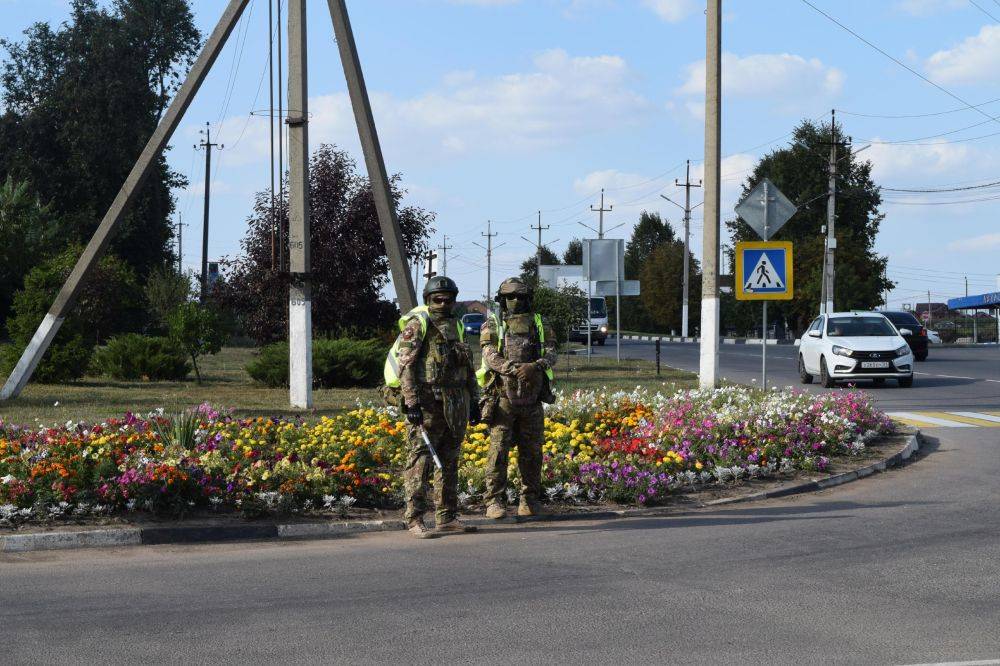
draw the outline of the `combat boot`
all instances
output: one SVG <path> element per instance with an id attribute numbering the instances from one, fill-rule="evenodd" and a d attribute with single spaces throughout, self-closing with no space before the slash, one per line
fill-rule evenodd
<path id="1" fill-rule="evenodd" d="M 425 526 L 422 518 L 417 518 L 408 523 L 407 528 L 411 535 L 419 539 L 426 539 L 435 538 L 437 534 Z"/>
<path id="2" fill-rule="evenodd" d="M 542 504 L 537 500 L 529 500 L 522 497 L 519 502 L 517 513 L 518 516 L 525 517 L 536 517 L 544 514 Z"/>
<path id="3" fill-rule="evenodd" d="M 499 520 L 506 518 L 507 514 L 505 507 L 498 502 L 492 502 L 487 506 L 486 513 L 486 517 L 490 519 Z"/>
<path id="4" fill-rule="evenodd" d="M 454 518 L 445 522 L 439 523 L 436 527 L 437 532 L 468 533 L 477 532 L 477 527 L 463 523 L 460 519 Z"/>

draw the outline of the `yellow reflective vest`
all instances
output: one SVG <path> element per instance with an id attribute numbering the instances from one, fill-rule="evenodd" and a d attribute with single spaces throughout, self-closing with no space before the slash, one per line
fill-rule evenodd
<path id="1" fill-rule="evenodd" d="M 488 315 L 494 326 L 498 336 L 497 347 L 497 352 L 502 353 L 505 334 L 505 326 L 494 313 Z M 489 374 L 494 372 L 487 364 L 483 357 L 480 368 L 476 372 L 477 381 L 480 387 L 485 387 L 490 378 Z M 545 340 L 544 324 L 541 315 L 536 313 L 534 319 L 539 338 L 539 343 L 544 346 Z M 554 381 L 554 374 L 551 368 L 546 368 L 545 373 L 550 382 Z"/>
<path id="2" fill-rule="evenodd" d="M 400 387 L 399 347 L 402 340 L 402 332 L 411 319 L 415 318 L 419 320 L 421 328 L 421 340 L 425 339 L 430 319 L 429 306 L 423 305 L 412 309 L 398 320 L 398 327 L 400 332 L 387 355 L 383 373 L 386 386 L 393 387 Z M 456 320 L 459 341 L 464 342 L 464 328 L 460 320 Z"/>

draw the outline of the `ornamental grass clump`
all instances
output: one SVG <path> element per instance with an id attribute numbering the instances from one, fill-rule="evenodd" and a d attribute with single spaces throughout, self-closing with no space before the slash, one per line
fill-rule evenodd
<path id="1" fill-rule="evenodd" d="M 405 426 L 395 411 L 367 405 L 310 423 L 277 418 L 241 418 L 205 405 L 172 418 L 156 412 L 143 417 L 130 414 L 95 424 L 67 423 L 46 428 L 29 428 L 0 422 L 0 525 L 141 510 L 175 515 L 195 511 L 240 511 L 249 515 L 310 512 L 338 516 L 350 508 L 395 508 L 401 504 L 402 472 L 407 456 Z M 563 395 L 546 413 L 543 449 L 543 482 L 548 500 L 568 503 L 603 502 L 652 506 L 685 489 L 730 485 L 804 470 L 823 471 L 831 457 L 857 455 L 874 439 L 892 431 L 892 423 L 863 392 L 842 391 L 818 395 L 731 387 L 664 394 L 645 391 L 589 391 Z M 481 504 L 489 455 L 488 426 L 470 426 L 461 451 L 459 489 L 465 506 Z M 508 471 L 517 486 L 517 450 L 513 450 Z"/>

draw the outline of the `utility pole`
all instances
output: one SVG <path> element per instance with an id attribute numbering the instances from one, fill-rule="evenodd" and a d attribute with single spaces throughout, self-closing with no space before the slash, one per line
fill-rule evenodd
<path id="1" fill-rule="evenodd" d="M 210 206 L 211 164 L 211 154 L 214 147 L 224 150 L 224 145 L 211 143 L 210 123 L 206 122 L 206 128 L 200 132 L 206 137 L 195 148 L 196 150 L 201 149 L 205 151 L 206 158 L 205 169 L 203 237 L 201 268 L 201 301 L 206 301 L 208 290 L 208 253 Z"/>
<path id="2" fill-rule="evenodd" d="M 284 201 L 284 137 L 285 132 L 284 123 L 283 72 L 283 55 L 282 0 L 277 0 L 277 76 L 278 110 L 277 118 L 278 128 L 278 193 L 279 201 Z M 285 224 L 280 218 L 276 220 L 278 241 L 277 245 L 278 255 L 278 268 L 280 272 L 285 272 Z"/>
<path id="3" fill-rule="evenodd" d="M 270 194 L 269 219 L 271 241 L 271 271 L 275 271 L 277 264 L 277 244 L 275 222 L 275 131 L 274 96 L 274 0 L 268 0 L 268 42 L 269 50 L 268 59 L 269 81 L 269 108 L 268 112 L 269 126 L 269 152 Z"/>
<path id="4" fill-rule="evenodd" d="M 976 344 L 978 343 L 978 321 L 977 323 L 978 315 L 978 307 L 973 312 L 973 343 Z M 969 294 L 968 289 L 968 278 L 969 277 L 965 276 L 965 295 L 967 298 Z"/>
<path id="5" fill-rule="evenodd" d="M 428 280 L 438 274 L 433 269 L 433 262 L 438 256 L 434 251 L 428 250 L 424 255 L 424 259 L 426 262 L 426 269 L 424 273 L 425 280 Z"/>
<path id="6" fill-rule="evenodd" d="M 453 246 L 449 246 L 447 243 L 447 235 L 443 236 L 443 241 L 442 245 L 438 246 L 437 249 L 442 251 L 442 275 L 447 276 L 447 254 L 448 250 L 453 249 Z"/>
<path id="7" fill-rule="evenodd" d="M 601 192 L 601 200 L 599 208 L 590 207 L 591 212 L 599 212 L 599 219 L 598 238 L 603 240 L 604 234 L 604 213 L 613 211 L 613 204 L 607 208 L 604 207 L 604 190 L 602 187 Z"/>
<path id="8" fill-rule="evenodd" d="M 306 410 L 312 407 L 312 338 L 310 220 L 309 180 L 307 26 L 306 0 L 289 0 L 288 11 L 289 66 L 288 85 L 288 109 L 289 189 L 289 354 L 290 403 L 295 407 Z"/>
<path id="9" fill-rule="evenodd" d="M 183 274 L 183 227 L 188 226 L 188 224 L 181 222 L 182 218 L 179 212 L 178 215 L 178 221 L 176 225 L 177 229 L 178 243 L 178 254 L 177 269 L 179 274 Z"/>
<path id="10" fill-rule="evenodd" d="M 541 279 L 540 272 L 540 268 L 542 264 L 542 231 L 551 229 L 551 225 L 542 226 L 541 221 L 541 211 L 538 211 L 538 221 L 537 225 L 532 225 L 530 229 L 537 231 L 536 258 L 536 280 L 540 283 Z"/>
<path id="11" fill-rule="evenodd" d="M 675 186 L 685 187 L 684 226 L 683 284 L 682 305 L 682 338 L 688 338 L 689 307 L 689 241 L 691 214 L 691 207 L 690 196 L 692 187 L 701 187 L 701 180 L 696 184 L 690 181 L 690 160 L 687 160 L 686 180 L 683 184 L 675 178 Z"/>
<path id="12" fill-rule="evenodd" d="M 831 110 L 831 128 L 830 153 L 828 167 L 827 232 L 824 279 L 825 292 L 821 299 L 826 301 L 825 309 L 828 314 L 834 312 L 835 290 L 835 255 L 837 247 L 837 241 L 835 236 L 837 163 L 837 148 L 840 143 L 837 139 L 836 128 L 835 110 Z M 849 136 L 844 146 L 848 152 L 846 157 L 850 157 Z"/>
<path id="13" fill-rule="evenodd" d="M 708 0 L 706 12 L 706 69 L 705 148 L 704 152 L 705 166 L 705 209 L 703 229 L 703 266 L 701 331 L 699 369 L 699 383 L 702 388 L 715 388 L 717 384 L 720 313 L 718 282 L 718 254 L 720 231 L 721 95 L 721 72 L 722 0 Z"/>
<path id="14" fill-rule="evenodd" d="M 480 235 L 486 238 L 487 245 L 484 246 L 477 242 L 473 241 L 474 244 L 486 251 L 487 265 L 487 284 L 486 297 L 488 309 L 491 309 L 492 297 L 491 268 L 492 252 L 494 248 L 493 243 L 493 239 L 499 234 L 491 231 L 491 221 L 488 220 L 488 231 Z M 498 248 L 506 243 L 501 243 Z"/>
<path id="15" fill-rule="evenodd" d="M 932 317 L 931 296 L 929 289 L 927 292 L 927 301 L 928 305 L 927 316 L 928 321 L 927 325 L 928 329 L 933 323 Z"/>

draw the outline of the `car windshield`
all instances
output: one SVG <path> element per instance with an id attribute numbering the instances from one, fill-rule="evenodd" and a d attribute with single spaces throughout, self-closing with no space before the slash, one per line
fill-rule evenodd
<path id="1" fill-rule="evenodd" d="M 827 335 L 833 337 L 862 337 L 895 336 L 896 332 L 884 317 L 831 317 L 827 323 Z"/>
<path id="2" fill-rule="evenodd" d="M 481 314 L 469 314 L 464 317 L 465 324 L 483 323 L 485 320 L 485 316 Z"/>
<path id="3" fill-rule="evenodd" d="M 604 298 L 596 298 L 592 297 L 591 300 L 590 312 L 592 317 L 599 318 L 607 317 L 606 303 Z"/>
<path id="4" fill-rule="evenodd" d="M 921 325 L 918 321 L 912 314 L 904 312 L 897 313 L 886 313 L 885 316 L 894 324 L 898 327 L 918 327 Z"/>

